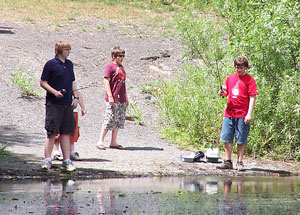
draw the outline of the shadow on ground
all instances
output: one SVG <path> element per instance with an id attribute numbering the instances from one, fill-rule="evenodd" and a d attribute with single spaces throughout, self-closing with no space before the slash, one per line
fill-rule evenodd
<path id="1" fill-rule="evenodd" d="M 93 179 L 116 178 L 121 178 L 125 177 L 125 175 L 119 172 L 115 171 L 98 169 L 86 168 L 77 168 L 75 172 L 69 173 L 62 172 L 60 169 L 60 165 L 53 165 L 51 169 L 51 170 L 46 171 L 41 169 L 39 164 L 38 168 L 34 168 L 25 170 L 17 169 L 6 169 L 8 168 L 2 169 L 0 166 L 0 180 L 15 179 L 42 179 L 40 180 L 49 179 Z"/>
<path id="2" fill-rule="evenodd" d="M 153 151 L 163 151 L 163 148 L 151 147 L 126 147 L 126 150 L 137 151 L 138 150 Z"/>
<path id="3" fill-rule="evenodd" d="M 277 174 L 281 176 L 289 176 L 293 174 L 293 173 L 288 171 L 282 170 L 274 170 L 270 169 L 258 168 L 251 168 L 249 169 L 245 169 L 245 171 L 248 170 L 258 172 L 264 172 L 273 174 Z"/>
<path id="4" fill-rule="evenodd" d="M 40 140 L 45 138 L 44 137 L 44 136 L 39 133 L 37 134 L 30 134 L 30 135 L 19 130 L 13 126 L 7 125 L 1 125 L 0 128 L 0 144 L 3 144 L 9 146 L 17 145 L 21 145 L 27 147 L 29 147 L 34 144 L 40 144 Z"/>
<path id="5" fill-rule="evenodd" d="M 105 159 L 93 158 L 84 158 L 80 161 L 85 162 L 111 162 L 113 161 Z"/>

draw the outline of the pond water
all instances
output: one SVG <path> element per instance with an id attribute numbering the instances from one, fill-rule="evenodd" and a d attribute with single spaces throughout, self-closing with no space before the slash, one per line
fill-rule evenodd
<path id="1" fill-rule="evenodd" d="M 65 180 L 57 181 L 53 180 L 41 181 L 0 181 L 0 214 L 10 215 L 23 214 L 45 214 L 49 215 L 56 214 L 64 215 L 83 214 L 91 215 L 106 214 L 128 214 L 132 215 L 147 214 L 152 215 L 169 214 L 173 215 L 196 214 L 222 214 L 300 214 L 300 177 L 205 177 L 188 177 L 138 178 L 90 180 Z"/>

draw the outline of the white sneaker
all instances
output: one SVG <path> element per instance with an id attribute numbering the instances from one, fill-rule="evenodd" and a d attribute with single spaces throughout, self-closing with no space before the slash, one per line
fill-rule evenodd
<path id="1" fill-rule="evenodd" d="M 44 160 L 41 166 L 41 167 L 43 170 L 47 170 L 51 169 L 51 163 L 52 165 L 51 161 L 45 160 Z"/>
<path id="2" fill-rule="evenodd" d="M 62 161 L 63 159 L 63 155 L 62 157 L 61 153 L 57 152 L 53 154 L 53 159 L 56 160 Z"/>
<path id="3" fill-rule="evenodd" d="M 77 152 L 75 152 L 71 154 L 70 157 L 71 160 L 79 161 L 83 160 L 79 157 L 79 153 Z"/>
<path id="4" fill-rule="evenodd" d="M 236 166 L 238 171 L 245 171 L 244 165 L 242 161 L 237 161 L 237 162 Z"/>
<path id="5" fill-rule="evenodd" d="M 63 161 L 63 163 L 61 165 L 61 170 L 64 171 L 68 172 L 72 172 L 76 170 L 75 166 L 73 165 L 71 160 L 66 160 L 68 161 Z"/>

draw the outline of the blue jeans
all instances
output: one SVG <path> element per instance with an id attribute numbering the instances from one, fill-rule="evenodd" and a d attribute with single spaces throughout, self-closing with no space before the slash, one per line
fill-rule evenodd
<path id="1" fill-rule="evenodd" d="M 240 118 L 224 117 L 223 120 L 222 129 L 221 133 L 220 142 L 227 143 L 233 143 L 234 137 L 235 135 L 236 143 L 239 144 L 247 144 L 247 140 L 249 133 L 250 127 L 250 123 L 246 124 L 244 122 L 244 118 Z"/>

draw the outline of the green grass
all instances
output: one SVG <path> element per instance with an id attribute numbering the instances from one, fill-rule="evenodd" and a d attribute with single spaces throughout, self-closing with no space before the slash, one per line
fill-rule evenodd
<path id="1" fill-rule="evenodd" d="M 131 101 L 128 108 L 127 106 L 127 113 L 129 118 L 135 121 L 140 125 L 143 125 L 143 121 L 142 120 L 143 116 L 142 112 L 138 106 L 136 101 L 132 101 L 132 103 Z"/>
<path id="2" fill-rule="evenodd" d="M 6 142 L 5 144 L 0 144 L 0 161 L 6 157 L 8 156 L 8 152 L 5 150 L 7 146 Z"/>
<path id="3" fill-rule="evenodd" d="M 17 85 L 20 89 L 22 93 L 23 96 L 29 96 L 36 97 L 40 97 L 40 90 L 34 86 L 37 80 L 38 79 L 34 77 L 30 77 L 29 72 L 28 70 L 22 71 L 23 70 L 20 70 L 12 72 L 11 77 L 12 75 L 12 82 Z"/>
<path id="4" fill-rule="evenodd" d="M 119 1 L 113 0 L 113 1 L 77 0 L 76 1 L 72 0 L 59 1 L 55 0 L 43 0 L 45 1 L 37 0 L 0 0 L 0 19 L 10 20 L 22 20 L 29 23 L 43 26 L 47 26 L 61 27 L 62 24 L 58 25 L 58 23 L 65 23 L 76 20 L 77 21 L 84 20 L 88 18 L 100 18 L 100 19 L 123 25 L 123 23 L 129 22 L 141 27 L 155 29 L 159 32 L 167 27 L 166 23 L 171 22 L 172 14 L 165 6 L 159 7 L 155 6 L 149 1 Z M 104 30 L 101 26 L 97 26 L 97 30 Z"/>
<path id="5" fill-rule="evenodd" d="M 159 82 L 153 81 L 154 82 L 150 82 L 142 85 L 141 88 L 142 93 L 147 94 L 149 94 L 154 95 L 157 91 L 159 88 Z"/>

